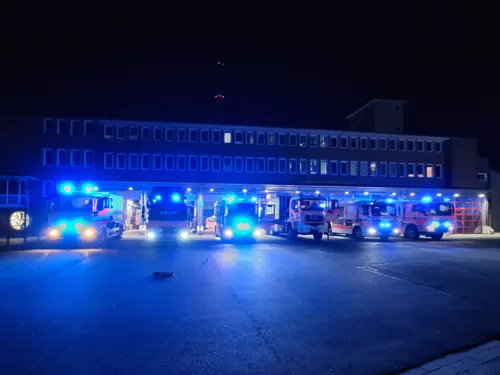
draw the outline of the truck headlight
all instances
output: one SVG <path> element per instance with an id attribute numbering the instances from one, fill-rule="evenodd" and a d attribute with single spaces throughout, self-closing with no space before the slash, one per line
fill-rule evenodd
<path id="1" fill-rule="evenodd" d="M 452 228 L 452 226 L 451 222 L 446 222 L 445 221 L 444 226 L 448 228 Z"/>
<path id="2" fill-rule="evenodd" d="M 188 232 L 186 231 L 181 231 L 179 236 L 182 240 L 186 240 L 188 237 Z"/>
<path id="3" fill-rule="evenodd" d="M 395 228 L 393 231 L 394 234 L 399 234 L 399 229 Z"/>
<path id="4" fill-rule="evenodd" d="M 53 239 L 58 238 L 60 235 L 60 231 L 58 229 L 52 228 L 48 230 L 48 236 Z"/>
<path id="5" fill-rule="evenodd" d="M 254 230 L 253 235 L 255 237 L 263 237 L 265 234 L 264 230 L 260 228 L 258 228 Z"/>
<path id="6" fill-rule="evenodd" d="M 92 228 L 87 228 L 89 229 L 85 229 L 83 233 L 84 237 L 88 239 L 93 238 L 95 237 L 96 233 L 94 229 Z"/>
<path id="7" fill-rule="evenodd" d="M 233 236 L 233 231 L 230 229 L 225 229 L 223 233 L 224 237 L 227 238 L 232 238 Z"/>
<path id="8" fill-rule="evenodd" d="M 152 240 L 156 239 L 156 233 L 152 231 L 150 231 L 146 233 L 146 237 L 150 240 Z"/>
<path id="9" fill-rule="evenodd" d="M 373 228 L 369 228 L 368 231 L 369 234 L 373 234 L 372 235 L 376 233 L 376 229 Z"/>

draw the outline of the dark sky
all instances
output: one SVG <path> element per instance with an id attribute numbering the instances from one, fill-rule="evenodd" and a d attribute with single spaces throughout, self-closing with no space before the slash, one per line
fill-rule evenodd
<path id="1" fill-rule="evenodd" d="M 344 116 L 374 97 L 410 100 L 411 130 L 422 134 L 465 135 L 489 139 L 499 123 L 498 102 L 500 56 L 498 52 L 495 12 L 491 9 L 474 8 L 460 1 L 407 1 L 403 7 L 395 2 L 383 6 L 358 4 L 349 8 L 269 9 L 266 16 L 224 16 L 223 12 L 207 11 L 204 16 L 175 16 L 175 12 L 149 10 L 144 13 L 131 9 L 74 10 L 65 15 L 42 8 L 26 14 L 19 9 L 12 8 L 0 40 L 4 51 L 0 60 L 0 112 L 179 121 L 213 122 L 215 118 L 214 99 L 217 81 L 215 61 L 220 58 L 225 62 L 226 100 L 226 123 L 340 129 L 347 127 Z"/>

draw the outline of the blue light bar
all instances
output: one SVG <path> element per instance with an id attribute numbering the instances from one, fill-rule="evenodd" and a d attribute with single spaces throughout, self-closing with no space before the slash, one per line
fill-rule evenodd
<path id="1" fill-rule="evenodd" d="M 393 225 L 389 222 L 380 222 L 379 225 L 382 228 L 389 228 Z"/>
<path id="2" fill-rule="evenodd" d="M 251 201 L 256 202 L 257 201 L 257 197 L 253 197 L 252 196 Z"/>
<path id="3" fill-rule="evenodd" d="M 427 203 L 433 202 L 432 201 L 432 197 L 428 196 L 424 196 L 422 199 L 422 202 Z"/>
<path id="4" fill-rule="evenodd" d="M 95 189 L 93 185 L 89 184 L 84 184 L 82 187 L 83 192 L 87 194 L 89 194 L 93 192 L 94 190 L 98 190 L 96 189 Z"/>
<path id="5" fill-rule="evenodd" d="M 388 198 L 384 201 L 387 203 L 392 203 L 395 201 L 391 198 Z"/>
<path id="6" fill-rule="evenodd" d="M 180 202 L 181 200 L 181 195 L 177 193 L 173 193 L 175 194 L 172 194 L 171 199 L 173 202 Z M 157 196 L 157 201 L 159 197 L 159 200 L 161 200 L 161 196 L 159 196 Z"/>
<path id="7" fill-rule="evenodd" d="M 64 183 L 66 184 L 61 185 L 60 191 L 65 194 L 72 194 L 75 190 L 75 188 L 73 184 L 69 183 Z"/>
<path id="8" fill-rule="evenodd" d="M 161 195 L 156 195 L 155 198 L 155 200 L 160 201 L 162 199 Z"/>

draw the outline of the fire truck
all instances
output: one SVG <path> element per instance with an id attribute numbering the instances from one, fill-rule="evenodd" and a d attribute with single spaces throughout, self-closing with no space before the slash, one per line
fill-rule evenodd
<path id="1" fill-rule="evenodd" d="M 387 241 L 390 236 L 394 236 L 399 234 L 399 230 L 397 227 L 397 214 L 395 204 L 386 202 L 368 201 L 357 201 L 355 202 L 348 202 L 344 203 L 334 210 L 329 216 L 330 220 L 330 233 L 333 235 L 343 235 L 348 236 L 356 240 L 362 240 L 366 237 L 378 237 L 383 241 Z"/>
<path id="2" fill-rule="evenodd" d="M 149 240 L 157 240 L 170 238 L 182 240 L 187 240 L 192 229 L 192 224 L 194 216 L 194 207 L 193 202 L 189 200 L 183 189 L 179 187 L 154 187 L 150 192 L 147 205 L 147 223 L 146 238 Z"/>
<path id="3" fill-rule="evenodd" d="M 319 195 L 299 195 L 295 196 L 281 196 L 277 197 L 277 204 L 280 220 L 281 221 L 272 225 L 270 231 L 272 235 L 285 235 L 294 240 L 300 235 L 312 235 L 316 241 L 321 241 L 324 234 L 328 234 L 328 225 L 325 218 L 326 203 L 326 199 Z"/>
<path id="4" fill-rule="evenodd" d="M 399 203 L 398 209 L 400 213 L 400 223 L 399 228 L 404 237 L 416 240 L 422 235 L 430 238 L 433 240 L 438 240 L 442 239 L 443 235 L 448 233 L 452 233 L 455 226 L 455 219 L 454 206 L 451 202 L 439 201 L 434 201 L 429 197 L 425 197 L 420 201 L 406 201 Z"/>
<path id="5" fill-rule="evenodd" d="M 88 241 L 104 241 L 111 238 L 121 239 L 124 229 L 124 202 L 123 197 L 108 193 L 99 193 L 97 187 L 90 184 L 83 184 L 79 190 L 74 184 L 66 183 L 61 185 L 60 192 L 50 199 L 50 210 L 48 216 L 48 222 L 49 226 L 47 230 L 46 236 L 49 241 L 63 241 L 67 240 Z"/>
<path id="6" fill-rule="evenodd" d="M 215 237 L 224 241 L 242 239 L 257 239 L 265 236 L 265 231 L 259 226 L 257 209 L 258 209 L 256 202 L 250 201 L 229 196 L 229 197 L 216 201 L 214 208 L 215 228 L 214 226 Z"/>

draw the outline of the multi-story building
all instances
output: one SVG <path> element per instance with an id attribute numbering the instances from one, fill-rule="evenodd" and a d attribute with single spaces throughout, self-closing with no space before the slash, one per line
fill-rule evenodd
<path id="1" fill-rule="evenodd" d="M 380 132 L 310 130 L 247 126 L 228 126 L 173 123 L 82 119 L 14 117 L 2 121 L 12 129 L 19 129 L 2 138 L 9 141 L 2 148 L 3 174 L 39 180 L 32 193 L 32 199 L 50 195 L 60 181 L 92 181 L 109 189 L 140 190 L 154 185 L 174 183 L 198 190 L 248 188 L 258 193 L 277 189 L 291 191 L 308 189 L 337 194 L 359 191 L 396 192 L 400 195 L 445 194 L 474 201 L 471 212 L 488 211 L 481 198 L 489 191 L 491 179 L 487 161 L 478 157 L 475 139 L 469 139 L 407 135 L 397 131 L 390 133 L 390 129 L 402 128 L 397 116 L 393 116 L 393 125 Z M 464 231 L 472 231 L 479 221 L 471 218 L 471 225 L 463 224 Z M 490 223 L 486 216 L 480 223 Z M 3 186 L 0 195 L 6 194 Z"/>

